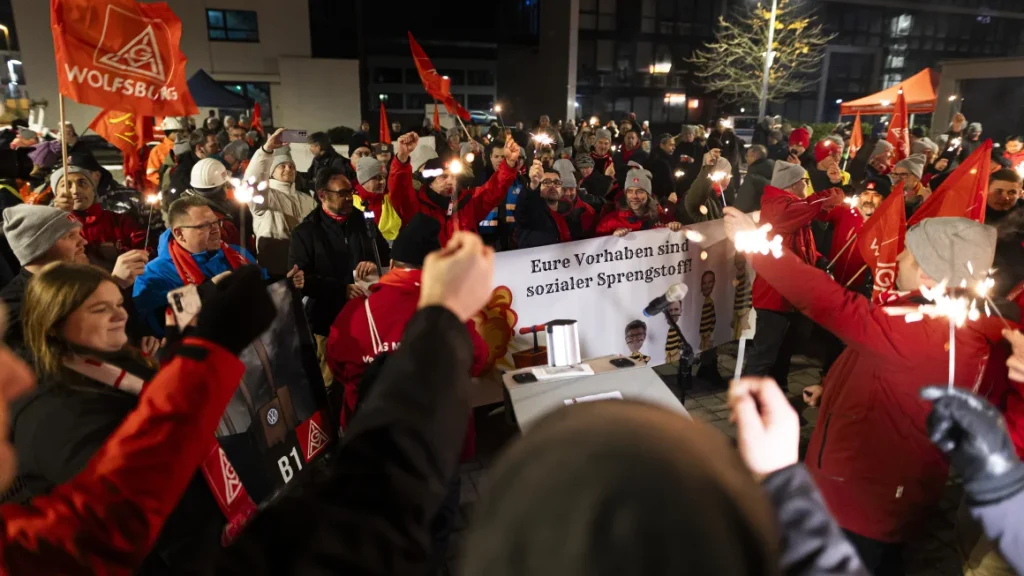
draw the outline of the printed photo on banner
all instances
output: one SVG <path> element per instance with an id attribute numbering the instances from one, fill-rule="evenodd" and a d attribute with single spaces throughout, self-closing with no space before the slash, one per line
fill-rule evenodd
<path id="1" fill-rule="evenodd" d="M 618 354 L 655 365 L 677 360 L 681 353 L 683 337 L 695 350 L 707 350 L 736 339 L 750 308 L 750 288 L 753 276 L 743 257 L 736 255 L 731 243 L 726 240 L 722 220 L 695 225 L 682 232 L 655 230 L 632 233 L 622 238 L 606 237 L 496 254 L 495 289 L 490 304 L 475 318 L 479 331 L 491 347 L 491 360 L 498 368 L 512 369 L 511 353 L 532 348 L 533 336 L 518 336 L 518 327 L 537 325 L 561 318 L 578 320 L 582 357 L 589 358 Z M 664 316 L 646 317 L 643 312 L 646 305 L 673 285 L 682 283 L 689 289 L 681 302 L 672 303 L 667 311 L 683 333 L 677 333 Z"/>

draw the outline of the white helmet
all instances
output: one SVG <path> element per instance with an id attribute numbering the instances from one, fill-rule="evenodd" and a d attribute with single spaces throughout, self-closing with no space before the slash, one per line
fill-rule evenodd
<path id="1" fill-rule="evenodd" d="M 161 129 L 165 131 L 179 131 L 184 130 L 184 128 L 180 118 L 168 116 L 164 118 L 161 124 Z"/>
<path id="2" fill-rule="evenodd" d="M 198 161 L 194 166 L 191 173 L 190 183 L 192 188 L 197 189 L 207 189 L 218 188 L 227 184 L 231 176 L 228 170 L 221 161 L 213 158 L 205 158 Z"/>

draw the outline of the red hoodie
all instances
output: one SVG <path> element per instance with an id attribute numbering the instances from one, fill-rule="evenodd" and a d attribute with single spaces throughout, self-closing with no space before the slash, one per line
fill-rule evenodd
<path id="1" fill-rule="evenodd" d="M 760 225 L 772 224 L 769 238 L 777 234 L 782 236 L 783 246 L 793 252 L 805 263 L 813 265 L 819 255 L 816 249 L 810 226 L 811 221 L 815 219 L 824 219 L 829 211 L 842 202 L 843 192 L 838 188 L 821 191 L 803 199 L 785 190 L 766 185 L 761 202 Z M 790 312 L 794 308 L 775 289 L 758 274 L 752 286 L 753 308 L 770 310 L 778 312 Z"/>
<path id="2" fill-rule="evenodd" d="M 758 277 L 778 289 L 779 298 L 792 303 L 799 311 L 848 344 L 826 376 L 817 422 L 804 461 L 840 527 L 882 542 L 904 542 L 912 528 L 939 502 L 948 476 L 948 462 L 928 438 L 926 420 L 932 406 L 918 396 L 923 386 L 947 382 L 949 333 L 947 320 L 927 318 L 909 324 L 902 315 L 889 314 L 893 307 L 918 305 L 907 297 L 883 306 L 874 305 L 861 295 L 842 288 L 820 270 L 815 269 L 787 250 L 781 259 L 755 254 L 750 260 Z M 997 317 L 983 317 L 956 330 L 955 383 L 962 388 L 978 390 L 993 343 L 1000 341 L 1003 324 Z"/>
<path id="3" fill-rule="evenodd" d="M 82 234 L 90 245 L 97 246 L 104 244 L 112 244 L 119 254 L 132 249 L 142 248 L 145 244 L 146 233 L 139 224 L 131 216 L 103 210 L 101 204 L 97 201 L 84 211 L 75 211 L 71 213 L 82 225 Z"/>
<path id="4" fill-rule="evenodd" d="M 1024 459 L 1024 383 L 1010 380 L 1006 362 L 1012 353 L 1008 341 L 1002 340 L 993 346 L 991 355 L 979 392 L 987 397 L 1003 414 L 1009 434 L 1019 456 Z M 1006 298 L 1017 304 L 1020 309 L 1024 311 L 1024 283 L 1020 283 Z"/>
<path id="5" fill-rule="evenodd" d="M 627 208 L 611 211 L 604 214 L 601 218 L 597 226 L 596 233 L 597 237 L 610 235 L 614 233 L 616 229 L 624 228 L 632 232 L 665 227 L 660 219 L 660 215 L 656 215 L 652 218 L 642 218 L 635 215 L 632 210 Z"/>
<path id="6" fill-rule="evenodd" d="M 331 327 L 327 345 L 327 359 L 328 365 L 337 382 L 344 386 L 344 396 L 341 418 L 342 428 L 346 427 L 356 407 L 358 399 L 358 387 L 366 368 L 380 352 L 391 352 L 400 345 L 405 327 L 416 311 L 419 299 L 421 271 L 397 269 L 391 271 L 381 278 L 380 283 L 371 286 L 371 297 L 349 300 Z M 471 373 L 475 376 L 483 372 L 489 353 L 488 345 L 477 332 L 473 323 L 468 321 L 467 326 L 474 345 L 474 362 Z M 375 351 L 366 308 L 368 302 L 381 346 Z M 472 426 L 470 426 L 466 446 L 471 445 Z"/>

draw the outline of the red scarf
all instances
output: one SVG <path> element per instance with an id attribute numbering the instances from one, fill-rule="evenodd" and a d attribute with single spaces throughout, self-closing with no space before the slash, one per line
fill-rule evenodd
<path id="1" fill-rule="evenodd" d="M 623 162 L 628 163 L 636 150 L 636 148 L 632 149 L 627 149 L 623 148 L 622 153 Z"/>
<path id="2" fill-rule="evenodd" d="M 349 217 L 346 215 L 337 215 L 332 213 L 328 211 L 326 207 L 322 206 L 322 209 L 325 215 L 332 219 L 340 224 L 344 224 Z"/>
<path id="3" fill-rule="evenodd" d="M 378 280 L 378 285 L 386 285 L 400 287 L 419 286 L 422 276 L 422 270 L 418 269 L 411 269 L 393 268 Z"/>
<path id="4" fill-rule="evenodd" d="M 184 284 L 202 284 L 206 278 L 190 253 L 178 244 L 176 240 L 170 238 L 168 245 L 171 258 L 180 277 Z M 220 249 L 224 254 L 229 264 L 233 270 L 247 264 L 246 258 L 222 241 Z"/>

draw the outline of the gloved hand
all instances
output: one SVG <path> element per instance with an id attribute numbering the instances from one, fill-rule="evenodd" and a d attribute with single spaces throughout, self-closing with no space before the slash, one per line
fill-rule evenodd
<path id="1" fill-rule="evenodd" d="M 238 354 L 262 333 L 268 329 L 276 316 L 276 308 L 267 291 L 259 268 L 253 265 L 247 265 L 239 268 L 219 282 L 211 296 L 203 301 L 203 305 L 198 317 L 198 325 L 195 331 L 196 336 L 220 345 L 234 354 Z"/>
<path id="2" fill-rule="evenodd" d="M 964 486 L 968 503 L 972 505 L 983 505 L 1002 501 L 1024 490 L 1024 467 L 1017 455 L 1006 429 L 1004 420 L 996 409 L 985 400 L 969 392 L 957 389 L 950 391 L 944 386 L 930 386 L 921 390 L 922 398 L 933 402 L 933 409 L 926 420 L 930 440 L 948 457 L 953 467 L 959 471 L 964 478 Z"/>

